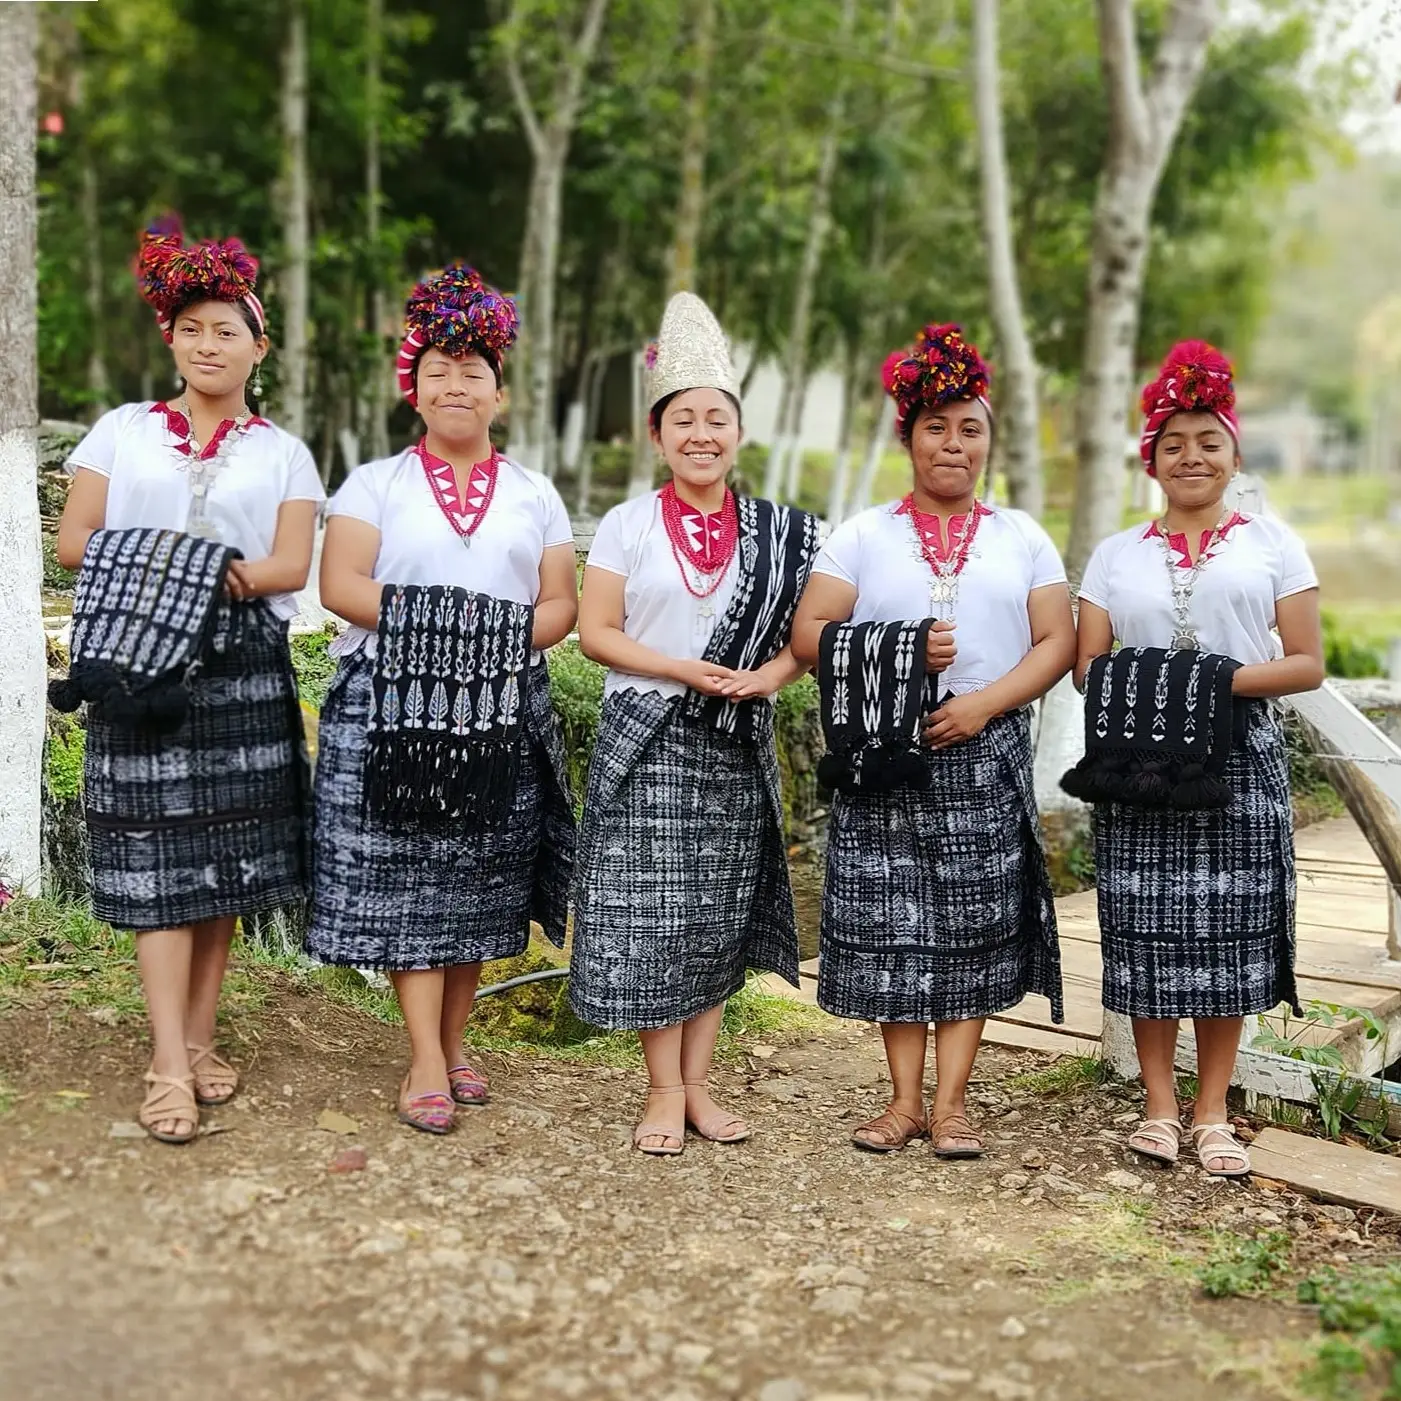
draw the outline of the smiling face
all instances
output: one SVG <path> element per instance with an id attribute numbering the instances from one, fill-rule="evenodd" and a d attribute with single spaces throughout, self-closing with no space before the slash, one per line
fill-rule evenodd
<path id="1" fill-rule="evenodd" d="M 724 479 L 732 466 L 742 438 L 739 416 L 732 400 L 722 391 L 710 388 L 698 388 L 680 392 L 665 405 L 658 429 L 652 430 L 652 439 L 663 455 L 668 467 L 676 479 L 697 491 L 704 491 Z"/>
<path id="2" fill-rule="evenodd" d="M 445 441 L 469 442 L 479 440 L 486 435 L 495 416 L 501 397 L 496 375 L 485 358 L 476 352 L 453 358 L 438 347 L 429 347 L 420 358 L 416 372 L 418 410 L 430 432 Z"/>
<path id="3" fill-rule="evenodd" d="M 1235 440 L 1216 415 L 1208 412 L 1179 412 L 1167 420 L 1154 448 L 1154 471 L 1170 504 L 1181 510 L 1195 510 L 1220 502 L 1239 465 L 1239 454 Z"/>
<path id="4" fill-rule="evenodd" d="M 241 309 L 234 304 L 218 301 L 196 302 L 179 312 L 173 324 L 171 346 L 177 369 L 190 387 L 204 394 L 219 397 L 240 392 L 268 349 L 267 337 L 255 335 Z"/>
<path id="5" fill-rule="evenodd" d="M 973 495 L 987 461 L 991 442 L 991 425 L 987 408 L 979 400 L 958 400 L 935 407 L 921 409 L 913 423 L 908 444 L 916 485 L 924 495 L 936 501 L 963 502 Z"/>

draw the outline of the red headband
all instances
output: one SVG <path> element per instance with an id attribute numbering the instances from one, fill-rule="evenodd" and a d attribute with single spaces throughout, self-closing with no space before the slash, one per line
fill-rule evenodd
<path id="1" fill-rule="evenodd" d="M 406 305 L 406 330 L 396 360 L 396 373 L 400 391 L 412 406 L 418 406 L 413 372 L 418 358 L 428 347 L 437 347 L 455 358 L 476 352 L 486 360 L 500 379 L 503 352 L 516 340 L 520 321 L 513 299 L 488 286 L 474 269 L 455 263 L 417 284 Z"/>
<path id="2" fill-rule="evenodd" d="M 143 233 L 135 267 L 143 298 L 153 307 L 163 338 L 170 343 L 174 318 L 178 311 L 196 299 L 218 301 L 247 307 L 253 316 L 259 336 L 265 333 L 266 320 L 262 304 L 254 292 L 259 264 L 238 239 L 204 240 L 185 245 L 181 224 L 177 217 L 168 215 Z"/>
<path id="3" fill-rule="evenodd" d="M 1143 389 L 1141 405 L 1145 420 L 1140 439 L 1140 452 L 1148 472 L 1154 473 L 1153 457 L 1158 438 L 1169 419 L 1178 412 L 1201 412 L 1214 414 L 1239 445 L 1240 431 L 1235 406 L 1232 366 L 1222 353 L 1204 341 L 1182 341 L 1173 347 L 1163 361 L 1158 377 Z"/>
<path id="4" fill-rule="evenodd" d="M 911 349 L 892 351 L 882 367 L 882 381 L 886 391 L 895 401 L 897 431 L 903 433 L 905 423 L 923 407 L 934 408 L 953 401 L 973 399 L 982 403 L 991 415 L 988 398 L 990 369 L 974 347 L 963 339 L 961 328 L 957 324 L 929 325 L 920 330 Z"/>

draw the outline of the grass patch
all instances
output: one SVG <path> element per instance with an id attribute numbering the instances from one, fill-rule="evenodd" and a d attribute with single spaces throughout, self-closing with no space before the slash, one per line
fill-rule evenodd
<path id="1" fill-rule="evenodd" d="M 1308 1277 L 1297 1286 L 1299 1302 L 1318 1308 L 1318 1322 L 1326 1336 L 1316 1345 L 1314 1359 L 1301 1378 L 1309 1394 L 1327 1401 L 1358 1401 L 1365 1396 L 1401 1397 L 1401 1262 L 1362 1268 L 1343 1275 L 1332 1268 Z"/>
<path id="2" fill-rule="evenodd" d="M 1050 1094 L 1064 1094 L 1087 1088 L 1097 1087 L 1108 1082 L 1110 1075 L 1106 1062 L 1096 1056 L 1064 1056 L 1043 1069 L 1017 1075 L 1008 1080 L 1007 1087 L 1016 1090 L 1029 1091 L 1039 1095 Z"/>
<path id="3" fill-rule="evenodd" d="M 1089 1296 L 1137 1291 L 1153 1280 L 1186 1277 L 1194 1260 L 1179 1250 L 1152 1227 L 1153 1206 L 1148 1202 L 1129 1199 L 1098 1208 L 1051 1231 L 1041 1238 L 1045 1245 L 1067 1250 L 1085 1269 L 1077 1268 L 1073 1277 L 1062 1278 L 1047 1286 L 1046 1301 L 1052 1305 L 1065 1305 Z"/>
<path id="4" fill-rule="evenodd" d="M 1264 1293 L 1274 1285 L 1278 1277 L 1288 1266 L 1292 1249 L 1292 1241 L 1288 1233 L 1275 1231 L 1254 1239 L 1218 1235 L 1208 1258 L 1195 1273 L 1204 1295 L 1211 1298 L 1239 1297 Z"/>

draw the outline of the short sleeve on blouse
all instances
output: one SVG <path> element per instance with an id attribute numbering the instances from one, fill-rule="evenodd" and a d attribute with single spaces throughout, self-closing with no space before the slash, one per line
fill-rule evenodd
<path id="1" fill-rule="evenodd" d="M 1087 565 L 1079 591 L 1079 599 L 1099 607 L 1107 612 L 1109 608 L 1109 586 L 1111 541 L 1105 541 L 1094 550 Z"/>
<path id="2" fill-rule="evenodd" d="M 835 577 L 854 587 L 859 587 L 861 544 L 859 519 L 854 519 L 843 524 L 834 530 L 818 553 L 813 566 L 813 572 Z"/>
<path id="3" fill-rule="evenodd" d="M 283 499 L 287 501 L 310 501 L 321 502 L 326 499 L 325 491 L 311 454 L 305 443 L 299 439 L 292 438 L 286 494 Z"/>
<path id="4" fill-rule="evenodd" d="M 626 506 L 618 506 L 608 511 L 600 522 L 586 562 L 588 566 L 600 568 L 608 572 L 627 577 L 631 571 L 623 531 L 623 516 Z"/>
<path id="5" fill-rule="evenodd" d="M 379 464 L 365 464 L 355 469 L 334 495 L 327 510 L 330 516 L 346 516 L 360 520 L 378 529 L 382 528 L 384 509 L 384 495 L 381 482 L 373 469 Z"/>
<path id="6" fill-rule="evenodd" d="M 544 544 L 546 548 L 567 544 L 573 544 L 574 540 L 573 530 L 566 507 L 558 491 L 552 483 L 546 481 L 543 485 L 543 503 L 545 515 L 544 526 Z"/>
<path id="7" fill-rule="evenodd" d="M 1280 577 L 1277 581 L 1275 597 L 1278 599 L 1319 587 L 1318 578 L 1303 542 L 1292 530 L 1286 529 L 1281 532 L 1280 549 Z"/>
<path id="8" fill-rule="evenodd" d="M 1064 564 L 1052 539 L 1042 526 L 1030 516 L 1017 511 L 1017 518 L 1031 555 L 1032 571 L 1030 589 L 1065 583 L 1067 578 Z"/>
<path id="9" fill-rule="evenodd" d="M 65 463 L 65 470 L 71 474 L 83 467 L 109 478 L 113 471 L 119 439 L 131 420 L 133 412 L 149 411 L 146 405 L 124 405 L 102 415 L 70 453 Z"/>

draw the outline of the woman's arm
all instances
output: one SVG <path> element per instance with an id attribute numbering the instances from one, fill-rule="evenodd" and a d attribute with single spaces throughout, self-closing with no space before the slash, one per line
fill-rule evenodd
<path id="1" fill-rule="evenodd" d="M 1083 692 L 1085 677 L 1094 659 L 1113 650 L 1113 632 L 1109 614 L 1105 609 L 1082 598 L 1080 602 L 1077 635 L 1077 653 L 1074 671 L 1074 685 Z"/>
<path id="2" fill-rule="evenodd" d="M 734 701 L 770 696 L 808 672 L 810 668 L 794 660 L 791 643 L 764 666 L 750 671 L 738 671 L 721 686 L 719 693 Z"/>
<path id="3" fill-rule="evenodd" d="M 821 633 L 830 622 L 844 623 L 850 620 L 858 598 L 858 591 L 855 586 L 830 574 L 811 573 L 794 619 L 789 650 L 796 664 L 809 668 L 817 666 Z"/>
<path id="4" fill-rule="evenodd" d="M 278 511 L 273 550 L 265 558 L 253 561 L 237 560 L 229 567 L 229 592 L 236 598 L 251 598 L 273 594 L 294 593 L 304 588 L 309 577 L 319 502 L 311 500 L 283 501 Z"/>
<path id="5" fill-rule="evenodd" d="M 323 606 L 345 620 L 372 632 L 377 629 L 383 585 L 373 579 L 373 573 L 380 549 L 381 533 L 377 527 L 352 516 L 330 516 L 323 543 L 320 576 L 320 595 Z"/>
<path id="6" fill-rule="evenodd" d="M 1262 663 L 1241 666 L 1234 674 L 1232 688 L 1234 695 L 1246 698 L 1271 698 L 1318 689 L 1325 679 L 1322 632 L 1318 589 L 1312 588 L 1278 600 L 1276 604 L 1276 625 L 1286 653 L 1283 658 Z"/>
<path id="7" fill-rule="evenodd" d="M 59 565 L 70 570 L 76 570 L 81 566 L 85 550 L 91 535 L 104 527 L 109 483 L 109 478 L 101 473 L 80 467 L 75 474 L 69 488 L 59 527 L 56 552 Z"/>
<path id="8" fill-rule="evenodd" d="M 562 641 L 574 627 L 578 614 L 576 553 L 572 543 L 547 547 L 542 554 L 539 573 L 540 587 L 535 606 L 532 644 L 535 649 L 544 650 Z"/>
<path id="9" fill-rule="evenodd" d="M 1031 590 L 1026 603 L 1033 645 L 1019 664 L 997 681 L 981 691 L 952 698 L 930 716 L 924 731 L 925 742 L 937 749 L 969 740 L 981 732 L 990 720 L 1040 698 L 1069 671 L 1075 659 L 1076 634 L 1067 585 L 1054 584 Z"/>
<path id="10" fill-rule="evenodd" d="M 586 566 L 578 613 L 580 648 L 586 656 L 602 665 L 629 674 L 679 682 L 707 694 L 719 695 L 722 684 L 736 675 L 730 669 L 701 661 L 673 658 L 627 637 L 623 630 L 625 618 L 625 576 L 594 566 Z"/>

